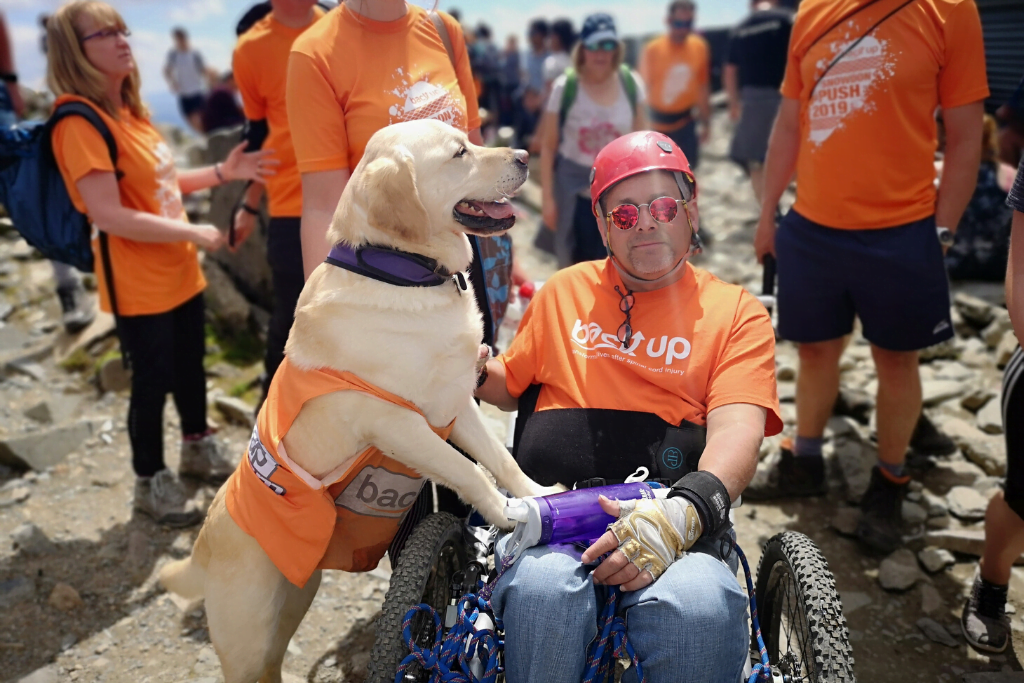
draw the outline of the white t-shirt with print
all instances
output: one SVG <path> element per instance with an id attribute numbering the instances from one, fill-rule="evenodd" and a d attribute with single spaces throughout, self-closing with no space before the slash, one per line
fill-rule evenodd
<path id="1" fill-rule="evenodd" d="M 565 122 L 560 135 L 561 139 L 558 151 L 560 155 L 582 166 L 592 166 L 598 152 L 611 141 L 633 130 L 634 111 L 624 86 L 619 77 L 619 96 L 611 106 L 604 106 L 597 103 L 588 95 L 581 83 L 577 84 L 576 96 L 566 115 Z M 566 78 L 564 74 L 554 81 L 546 110 L 557 115 L 560 111 Z M 632 71 L 637 91 L 637 108 L 642 107 L 645 100 L 645 90 L 641 77 Z"/>

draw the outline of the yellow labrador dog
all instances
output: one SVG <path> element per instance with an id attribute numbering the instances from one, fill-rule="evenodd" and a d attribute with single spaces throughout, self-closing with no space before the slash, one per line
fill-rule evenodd
<path id="1" fill-rule="evenodd" d="M 450 487 L 495 525 L 510 527 L 503 514 L 505 499 L 482 471 L 436 434 L 436 427 L 451 425 L 450 440 L 475 458 L 505 488 L 518 497 L 554 493 L 524 476 L 501 442 L 487 431 L 473 397 L 482 324 L 471 287 L 461 275 L 473 257 L 466 233 L 483 236 L 503 233 L 516 221 L 506 198 L 527 180 L 526 152 L 474 146 L 463 133 L 439 122 L 426 120 L 397 124 L 375 133 L 343 194 L 328 234 L 332 243 L 353 247 L 376 245 L 415 255 L 452 279 L 436 287 L 402 287 L 325 262 L 314 271 L 301 294 L 286 349 L 287 363 L 302 372 L 345 372 L 418 408 L 419 412 L 363 391 L 334 391 L 306 400 L 277 445 L 277 458 L 268 455 L 257 433 L 238 471 L 217 494 L 189 558 L 166 566 L 159 576 L 165 588 L 189 598 L 205 597 L 210 633 L 227 683 L 278 682 L 287 645 L 318 590 L 320 570 L 313 571 L 306 581 L 291 582 L 258 542 L 236 522 L 229 494 L 235 477 L 261 477 L 256 487 L 270 504 L 284 491 L 272 469 L 284 460 L 314 491 L 354 465 L 357 456 L 372 447 L 416 473 Z M 402 494 L 379 487 L 367 477 L 354 481 L 328 508 L 341 510 L 346 494 L 354 505 L 412 506 L 418 485 Z M 282 527 L 285 534 L 305 535 L 309 530 L 296 525 Z M 267 399 L 263 412 L 284 404 Z"/>

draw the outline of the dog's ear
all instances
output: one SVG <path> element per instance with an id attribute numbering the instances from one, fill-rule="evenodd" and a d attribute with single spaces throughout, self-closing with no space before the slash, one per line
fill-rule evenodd
<path id="1" fill-rule="evenodd" d="M 407 241 L 423 243 L 428 233 L 428 214 L 419 197 L 413 157 L 399 148 L 397 155 L 375 159 L 363 170 L 363 182 L 367 207 L 367 221 L 372 227 L 392 233 Z"/>

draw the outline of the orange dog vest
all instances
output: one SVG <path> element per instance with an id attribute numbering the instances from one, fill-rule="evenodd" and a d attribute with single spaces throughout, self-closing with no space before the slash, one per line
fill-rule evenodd
<path id="1" fill-rule="evenodd" d="M 370 446 L 339 470 L 319 481 L 287 457 L 282 441 L 306 401 L 336 391 L 359 391 L 423 415 L 416 405 L 364 381 L 353 374 L 326 369 L 300 370 L 285 359 L 277 370 L 249 442 L 248 452 L 226 484 L 226 504 L 230 515 L 245 532 L 254 537 L 278 569 L 295 585 L 302 588 L 316 569 L 338 569 L 348 571 L 368 571 L 376 567 L 397 532 L 400 523 L 416 499 L 424 480 L 418 473 Z M 447 438 L 455 421 L 444 428 L 430 427 L 442 440 Z"/>

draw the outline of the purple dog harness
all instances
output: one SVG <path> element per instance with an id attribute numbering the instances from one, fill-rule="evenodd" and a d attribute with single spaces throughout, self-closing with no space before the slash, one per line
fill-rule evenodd
<path id="1" fill-rule="evenodd" d="M 467 290 L 466 277 L 460 272 L 450 273 L 435 260 L 424 256 L 382 246 L 364 245 L 354 248 L 339 242 L 332 249 L 325 262 L 360 275 L 392 285 L 406 287 L 434 287 L 450 282 L 454 283 L 460 293 Z"/>

